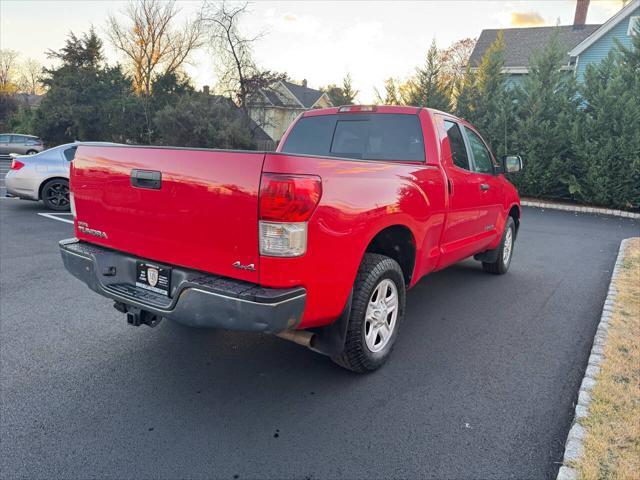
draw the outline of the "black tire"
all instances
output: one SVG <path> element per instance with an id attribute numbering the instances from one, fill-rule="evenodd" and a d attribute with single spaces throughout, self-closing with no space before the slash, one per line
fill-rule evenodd
<path id="1" fill-rule="evenodd" d="M 340 356 L 332 357 L 333 361 L 339 365 L 354 372 L 363 373 L 373 371 L 379 368 L 386 362 L 392 351 L 396 341 L 400 324 L 404 316 L 406 296 L 405 284 L 402 270 L 396 261 L 388 257 L 378 254 L 366 253 L 361 264 L 354 284 L 353 297 L 348 326 L 344 351 Z M 395 285 L 398 299 L 397 316 L 388 340 L 383 348 L 379 351 L 372 351 L 367 345 L 365 338 L 366 321 L 365 317 L 369 303 L 378 285 L 387 278 Z"/>
<path id="2" fill-rule="evenodd" d="M 41 195 L 42 201 L 48 209 L 56 211 L 67 211 L 70 209 L 69 192 L 69 181 L 62 179 L 53 179 L 44 184 Z"/>
<path id="3" fill-rule="evenodd" d="M 498 248 L 496 261 L 492 263 L 482 262 L 482 267 L 485 272 L 497 275 L 505 274 L 508 270 L 513 256 L 513 249 L 515 244 L 516 234 L 515 222 L 511 216 L 509 216 L 506 223 L 505 228 L 501 242 L 500 247 Z M 509 231 L 511 236 L 511 245 L 507 259 L 504 258 L 505 244 L 509 234 Z"/>
<path id="4" fill-rule="evenodd" d="M 34 155 L 38 153 L 38 151 L 36 150 L 29 150 L 25 153 L 28 155 Z"/>

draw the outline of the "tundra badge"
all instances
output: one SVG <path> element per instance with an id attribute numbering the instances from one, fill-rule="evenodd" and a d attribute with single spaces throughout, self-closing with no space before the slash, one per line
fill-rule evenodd
<path id="1" fill-rule="evenodd" d="M 107 239 L 108 238 L 106 233 L 102 231 L 95 229 L 89 228 L 89 226 L 86 222 L 78 221 L 77 223 L 79 231 L 88 235 L 91 235 L 96 237 L 101 238 Z"/>

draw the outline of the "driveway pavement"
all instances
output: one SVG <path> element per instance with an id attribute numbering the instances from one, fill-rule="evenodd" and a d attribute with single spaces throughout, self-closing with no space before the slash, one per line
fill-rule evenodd
<path id="1" fill-rule="evenodd" d="M 72 235 L 72 225 L 35 214 L 44 211 L 39 204 L 4 198 L 0 203 L 0 353 L 1 421 L 0 468 L 3 478 L 448 478 L 553 478 L 557 471 L 573 407 L 621 238 L 640 234 L 640 224 L 627 219 L 525 209 L 510 274 L 500 277 L 483 274 L 477 262 L 467 261 L 423 279 L 408 295 L 407 314 L 394 355 L 382 371 L 361 377 L 336 367 L 327 359 L 281 339 L 260 335 L 190 329 L 164 321 L 156 329 L 130 327 L 107 300 L 93 293 L 63 270 L 56 241 Z"/>

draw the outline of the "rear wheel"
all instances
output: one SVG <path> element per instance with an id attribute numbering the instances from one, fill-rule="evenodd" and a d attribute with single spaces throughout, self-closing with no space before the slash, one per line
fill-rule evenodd
<path id="1" fill-rule="evenodd" d="M 383 255 L 366 253 L 359 269 L 354 286 L 353 300 L 348 326 L 344 351 L 339 357 L 333 357 L 334 362 L 347 369 L 361 373 L 376 370 L 384 364 L 390 355 L 396 341 L 400 324 L 404 315 L 406 294 L 403 273 L 396 261 Z"/>
<path id="2" fill-rule="evenodd" d="M 502 241 L 498 250 L 496 261 L 491 263 L 485 262 L 482 263 L 483 271 L 494 274 L 503 274 L 508 271 L 512 257 L 516 231 L 515 228 L 515 223 L 512 217 L 509 216 L 504 230 Z"/>
<path id="3" fill-rule="evenodd" d="M 34 150 L 29 150 L 25 153 L 28 155 L 34 155 L 38 153 L 38 151 Z"/>
<path id="4" fill-rule="evenodd" d="M 42 199 L 46 207 L 52 210 L 59 211 L 66 211 L 70 209 L 69 192 L 69 184 L 67 180 L 61 179 L 54 179 L 49 181 L 43 186 L 42 193 Z"/>

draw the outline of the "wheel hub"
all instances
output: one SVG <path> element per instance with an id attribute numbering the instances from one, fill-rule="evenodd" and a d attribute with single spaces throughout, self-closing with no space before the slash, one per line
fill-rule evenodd
<path id="1" fill-rule="evenodd" d="M 383 279 L 376 287 L 372 293 L 366 313 L 364 325 L 364 334 L 367 347 L 373 352 L 377 352 L 383 349 L 389 342 L 394 330 L 395 324 L 397 319 L 399 302 L 397 288 L 394 282 L 388 279 Z"/>

